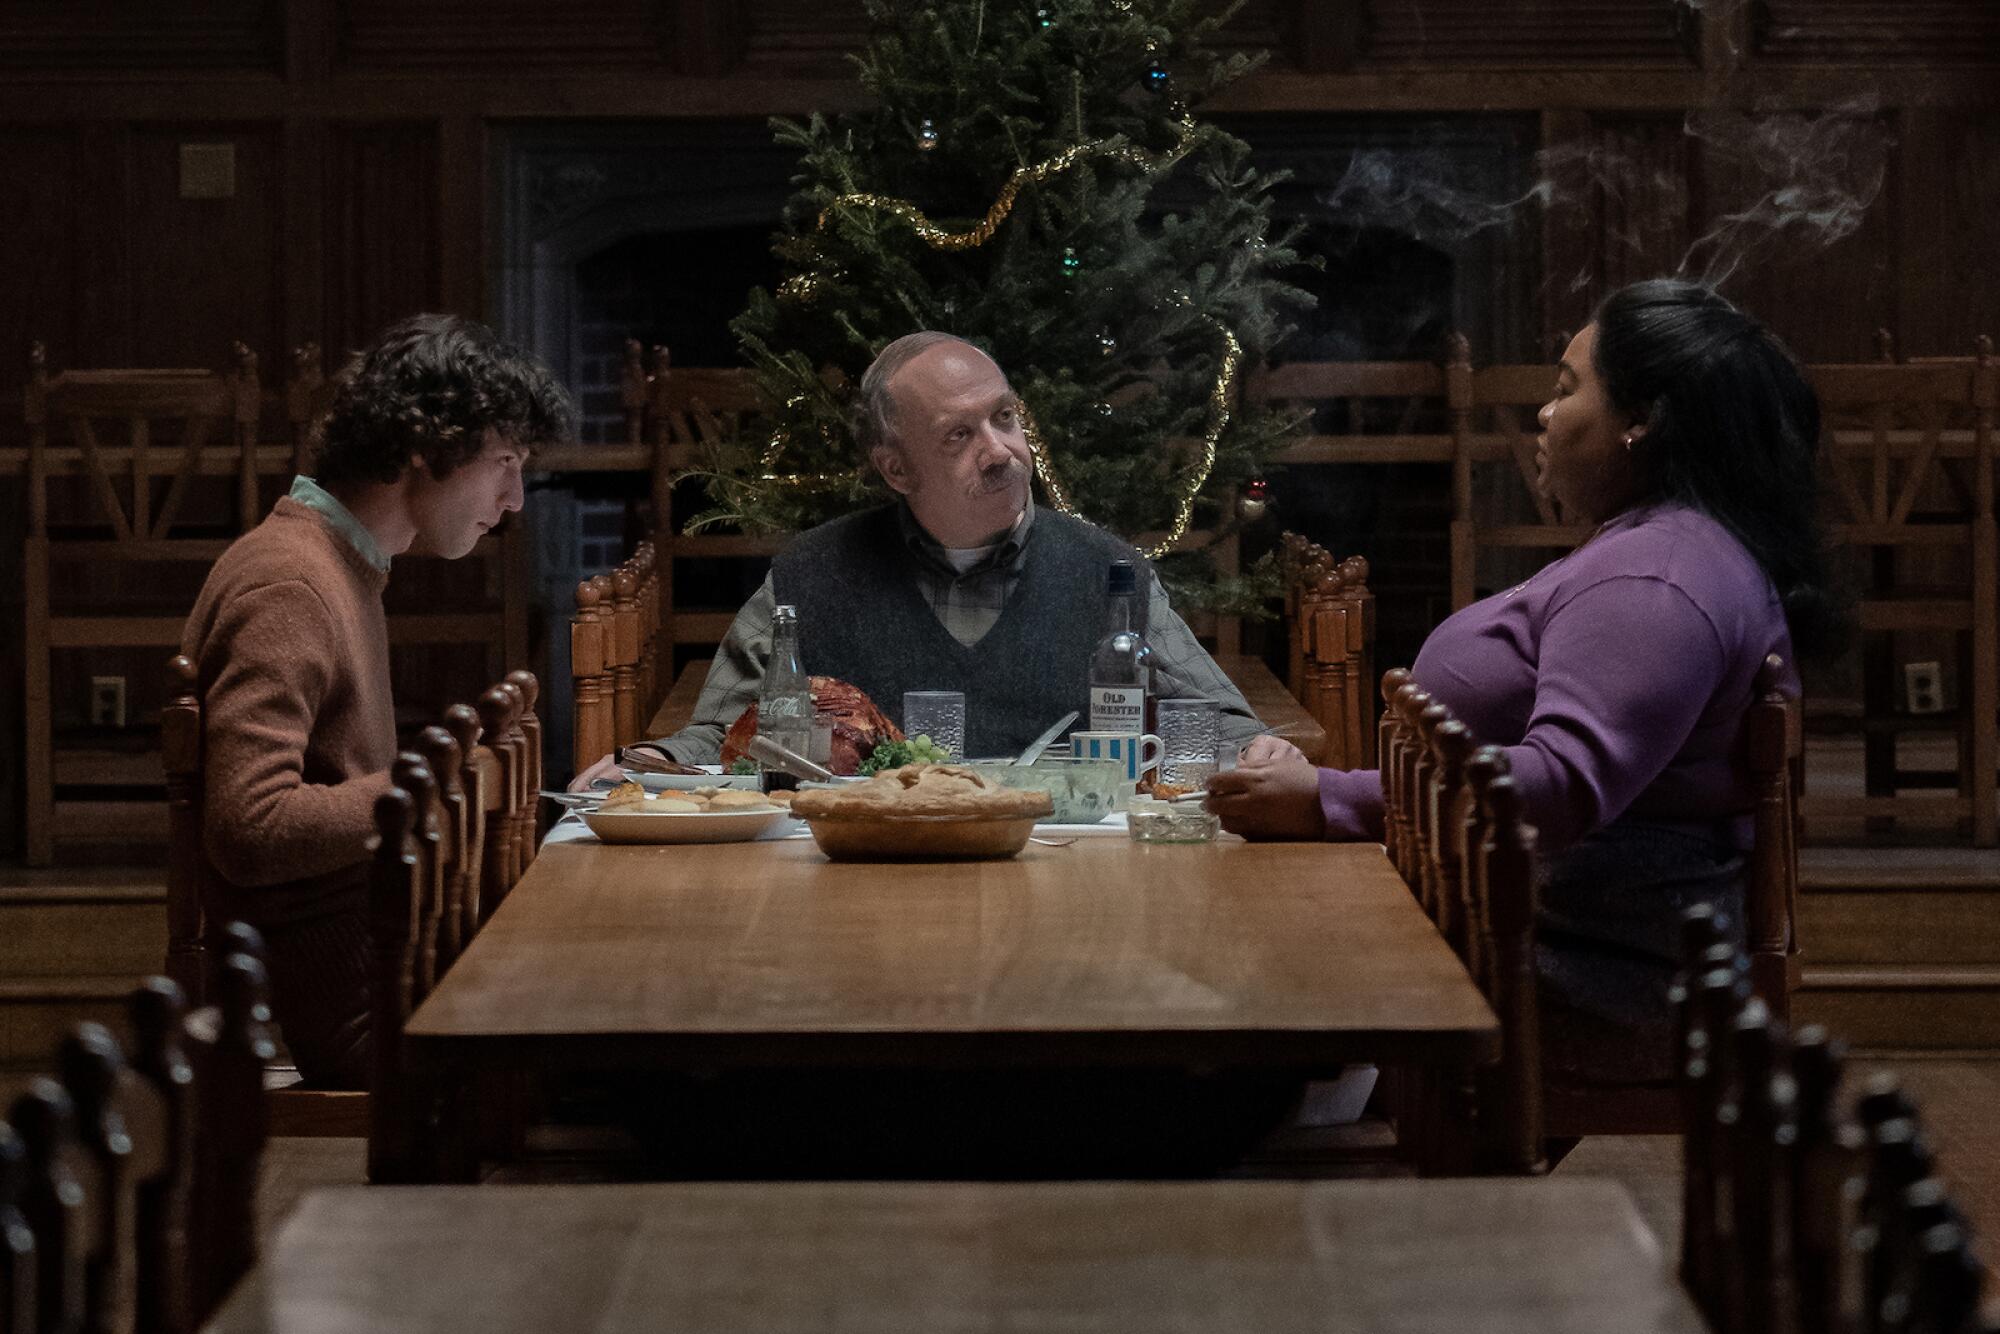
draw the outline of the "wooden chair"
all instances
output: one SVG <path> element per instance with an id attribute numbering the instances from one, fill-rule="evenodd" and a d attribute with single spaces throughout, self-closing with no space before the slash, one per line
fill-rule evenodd
<path id="1" fill-rule="evenodd" d="M 167 868 L 168 941 L 165 970 L 193 1006 L 205 1005 L 213 992 L 213 970 L 227 954 L 218 955 L 210 935 L 210 906 L 221 902 L 222 889 L 204 848 L 203 758 L 202 719 L 196 665 L 184 655 L 177 655 L 168 662 L 167 701 L 162 713 L 163 757 L 167 780 L 169 815 L 169 852 Z M 274 1069 L 270 1113 L 279 1135 L 348 1137 L 365 1134 L 365 1094 L 346 1090 L 316 1090 L 290 1086 L 297 1073 L 282 1067 Z"/>
<path id="2" fill-rule="evenodd" d="M 256 1260 L 255 1194 L 266 1136 L 262 1093 L 264 974 L 257 960 L 231 954 L 218 971 L 216 1005 L 189 1013 L 178 988 L 165 978 L 151 978 L 134 993 L 129 1007 L 136 1043 L 129 1065 L 111 1033 L 93 1022 L 80 1025 L 56 1054 L 61 1079 L 37 1078 L 14 1105 L 0 1136 L 0 1331 L 123 1330 L 152 1334 L 191 1334 Z"/>
<path id="3" fill-rule="evenodd" d="M 1308 431 L 1288 445 L 1278 457 L 1286 464 L 1331 463 L 1448 463 L 1452 456 L 1452 438 L 1445 430 L 1447 370 L 1434 362 L 1295 362 L 1257 369 L 1246 381 L 1244 402 L 1308 415 Z M 1453 334 L 1448 342 L 1449 359 L 1456 361 L 1465 340 Z"/>
<path id="4" fill-rule="evenodd" d="M 1807 815 L 1860 815 L 1878 820 L 1943 808 L 1968 824 L 1978 847 L 2000 844 L 2000 806 L 1996 806 L 1996 766 L 2000 764 L 2000 540 L 1996 536 L 1994 505 L 1994 425 L 2000 382 L 1990 340 L 1982 340 L 1977 358 L 1967 361 L 1810 367 L 1808 372 L 1821 401 L 1824 427 L 1822 470 L 1838 516 L 1831 526 L 1834 541 L 1860 552 L 1869 570 L 1858 610 L 1863 639 L 1864 797 L 1810 797 Z M 1898 634 L 1952 635 L 1959 643 L 1962 707 L 1951 713 L 1915 717 L 1894 709 Z M 1955 731 L 1960 746 L 1957 766 L 1942 775 L 1899 768 L 1894 751 L 1898 732 Z M 1904 799 L 1901 790 L 1941 786 L 1958 789 L 1953 800 Z"/>
<path id="5" fill-rule="evenodd" d="M 369 918 L 372 1075 L 369 1092 L 368 1178 L 373 1184 L 404 1184 L 437 1179 L 435 1084 L 421 1066 L 410 1060 L 401 1036 L 408 1018 L 436 981 L 434 961 L 424 958 L 433 905 L 443 906 L 438 854 L 430 839 L 435 828 L 436 784 L 426 765 L 416 763 L 400 766 L 399 785 L 376 800 L 376 834 L 369 872 Z"/>
<path id="6" fill-rule="evenodd" d="M 1940 1179 L 1916 1109 L 1890 1076 L 1878 1075 L 1844 1113 L 1840 1105 L 1842 1048 L 1816 1027 L 1791 1036 L 1744 984 L 1747 961 L 1710 947 L 1690 967 L 1682 997 L 1684 1045 L 1683 1091 L 1689 1106 L 1683 1153 L 1682 1281 L 1711 1328 L 1722 1334 L 1763 1334 L 1767 1331 L 1853 1331 L 1857 1334 L 1943 1334 L 1995 1328 L 1979 1316 L 1986 1273 L 1973 1248 L 1970 1228 Z"/>
<path id="7" fill-rule="evenodd" d="M 1315 559 L 1299 593 L 1297 617 L 1301 621 L 1303 700 L 1329 739 L 1319 762 L 1335 768 L 1365 768 L 1373 766 L 1376 734 L 1371 705 L 1375 602 L 1366 585 L 1368 565 L 1361 557 L 1351 557 L 1336 566 Z"/>
<path id="8" fill-rule="evenodd" d="M 572 617 L 570 662 L 573 681 L 573 772 L 579 772 L 616 749 L 648 738 L 648 726 L 663 701 L 666 687 L 657 640 L 661 581 L 654 544 L 640 542 L 633 555 L 614 570 L 580 582 L 576 594 L 576 614 Z"/>
<path id="9" fill-rule="evenodd" d="M 1743 723 L 1742 761 L 1751 778 L 1754 793 L 1753 840 L 1745 865 L 1744 925 L 1749 988 L 1775 1023 L 1789 1022 L 1792 995 L 1799 985 L 1801 965 L 1796 926 L 1798 883 L 1798 792 L 1802 727 L 1800 703 L 1781 689 L 1785 665 L 1775 654 L 1760 669 L 1756 686 L 1757 696 Z M 1658 1084 L 1588 1085 L 1551 1080 L 1547 1087 L 1547 1121 L 1551 1136 L 1676 1133 L 1685 1125 L 1685 1107 L 1670 1081 Z"/>
<path id="10" fill-rule="evenodd" d="M 653 548 L 657 580 L 657 657 L 662 675 L 673 677 L 677 646 L 718 644 L 727 632 L 735 607 L 679 608 L 675 602 L 673 568 L 676 558 L 703 557 L 766 559 L 778 550 L 781 540 L 749 534 L 680 534 L 672 479 L 700 463 L 704 452 L 754 437 L 761 408 L 754 372 L 746 368 L 674 368 L 669 350 L 661 345 L 645 351 L 636 340 L 627 340 L 622 390 L 628 442 L 652 447 Z"/>
<path id="11" fill-rule="evenodd" d="M 1330 573 L 1335 566 L 1330 554 L 1296 532 L 1281 533 L 1278 548 L 1279 565 L 1283 588 L 1283 614 L 1288 644 L 1287 688 L 1302 704 L 1308 702 L 1308 689 L 1305 677 L 1305 660 L 1308 631 L 1302 605 L 1307 586 L 1323 571 Z"/>
<path id="12" fill-rule="evenodd" d="M 488 692 L 479 711 L 461 703 L 446 710 L 442 725 L 422 729 L 412 751 L 399 756 L 398 769 L 423 801 L 427 886 L 420 942 L 428 986 L 452 964 L 531 859 L 535 848 L 533 812 L 540 729 L 526 703 L 537 691 L 533 676 L 523 671 Z M 167 882 L 168 930 L 166 973 L 193 1002 L 204 1002 L 212 992 L 212 966 L 220 953 L 246 952 L 263 959 L 261 942 L 243 926 L 219 946 L 207 905 L 220 902 L 220 887 L 203 847 L 201 707 L 195 665 L 183 655 L 168 664 L 168 701 L 161 718 L 169 796 L 170 842 Z M 352 1090 L 316 1090 L 295 1086 L 295 1071 L 279 1065 L 271 1071 L 270 1113 L 276 1135 L 359 1137 L 368 1133 L 368 1095 Z M 420 783 L 410 771 L 425 772 Z"/>
<path id="13" fill-rule="evenodd" d="M 1453 443 L 1453 517 L 1451 530 L 1452 604 L 1456 610 L 1478 598 L 1481 552 L 1561 552 L 1574 548 L 1588 536 L 1588 527 L 1567 521 L 1536 487 L 1535 440 L 1540 430 L 1536 415 L 1552 394 L 1556 371 L 1552 365 L 1500 365 L 1473 370 L 1467 365 L 1454 368 L 1451 403 Z M 1518 561 L 1498 572 L 1498 582 L 1512 583 L 1532 570 Z"/>
<path id="14" fill-rule="evenodd" d="M 134 588 L 145 583 L 136 573 L 169 562 L 210 562 L 220 555 L 231 537 L 254 526 L 261 514 L 259 482 L 263 467 L 257 444 L 260 398 L 257 358 L 239 343 L 231 370 L 109 370 L 48 373 L 44 348 L 35 344 L 23 397 L 28 443 L 28 531 L 25 544 L 26 857 L 30 865 L 50 865 L 59 838 L 103 834 L 103 807 L 57 800 L 56 787 L 149 781 L 152 767 L 119 750 L 57 750 L 55 653 L 60 650 L 99 650 L 176 645 L 188 607 L 159 603 L 142 612 L 84 607 L 56 594 L 61 567 L 87 567 L 80 576 L 93 582 L 125 575 Z M 67 514 L 54 482 L 71 475 L 86 483 L 89 513 Z M 234 503 L 224 507 L 194 503 L 209 477 L 234 478 Z"/>
<path id="15" fill-rule="evenodd" d="M 1522 993 L 1514 965 L 1532 967 L 1532 929 L 1524 945 L 1515 937 L 1523 895 L 1533 911 L 1533 830 L 1508 834 L 1506 856 L 1526 858 L 1527 887 L 1494 885 L 1484 851 L 1493 842 L 1492 784 L 1505 774 L 1505 754 L 1497 747 L 1475 747 L 1472 735 L 1398 668 L 1382 679 L 1386 708 L 1381 726 L 1386 846 L 1401 875 L 1502 1018 L 1508 1054 L 1497 1073 L 1481 1082 L 1478 1105 L 1501 1107 L 1484 1119 L 1510 1128 L 1498 1142 L 1482 1135 L 1481 1157 L 1526 1171 L 1535 1161 L 1521 1154 L 1512 1128 L 1532 1119 L 1550 1139 L 1600 1134 L 1675 1133 L 1686 1124 L 1687 1109 L 1677 1079 L 1650 1084 L 1580 1084 L 1540 1071 L 1534 997 Z M 1755 795 L 1753 847 L 1746 864 L 1745 911 L 1749 981 L 1770 1015 L 1784 1023 L 1799 976 L 1796 924 L 1798 826 L 1796 800 L 1801 731 L 1798 702 L 1783 693 L 1784 663 L 1775 655 L 1762 666 L 1742 732 L 1745 763 Z M 1539 1104 L 1531 1117 L 1511 1079 L 1518 1064 L 1535 1067 Z M 1519 799 L 1510 781 L 1503 790 L 1503 804 Z"/>

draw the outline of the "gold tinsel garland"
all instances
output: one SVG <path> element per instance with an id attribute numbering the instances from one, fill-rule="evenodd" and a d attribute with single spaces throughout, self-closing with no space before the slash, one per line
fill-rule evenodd
<path id="1" fill-rule="evenodd" d="M 818 215 L 818 229 L 824 230 L 833 211 L 845 205 L 883 211 L 907 221 L 926 243 L 937 250 L 958 251 L 976 248 L 990 240 L 1013 207 L 1018 194 L 1026 185 L 1037 184 L 1064 172 L 1086 158 L 1101 157 L 1135 166 L 1150 173 L 1169 168 L 1190 150 L 1196 127 L 1193 117 L 1183 112 L 1174 122 L 1178 140 L 1173 147 L 1155 154 L 1122 142 L 1116 138 L 1075 145 L 1039 164 L 1017 167 L 982 220 L 968 231 L 953 233 L 930 221 L 915 205 L 905 200 L 869 193 L 853 193 L 838 197 Z"/>
<path id="2" fill-rule="evenodd" d="M 926 244 L 937 250 L 962 251 L 985 245 L 1009 215 L 1022 188 L 1063 173 L 1087 158 L 1103 157 L 1153 172 L 1169 168 L 1189 151 L 1197 123 L 1183 111 L 1174 122 L 1178 137 L 1175 146 L 1155 154 L 1112 138 L 1074 146 L 1041 163 L 1016 168 L 981 221 L 966 232 L 953 232 L 936 225 L 911 201 L 865 192 L 840 195 L 818 215 L 817 229 L 824 231 L 834 210 L 844 206 L 877 210 L 905 220 Z M 1209 417 L 1198 464 L 1189 471 L 1167 535 L 1144 553 L 1153 560 L 1169 551 L 1188 531 L 1196 498 L 1213 471 L 1220 439 L 1230 420 L 1230 406 L 1241 361 L 1241 344 L 1232 331 L 1211 317 L 1203 317 L 1224 343 L 1221 361 L 1209 398 Z M 1036 470 L 1052 505 L 1064 514 L 1081 517 L 1059 478 L 1026 404 L 1022 403 L 1023 425 Z M 787 440 L 779 431 L 766 444 L 759 481 L 767 484 L 806 488 L 835 486 L 847 480 L 841 474 L 780 474 L 774 470 Z M 822 283 L 821 274 L 795 274 L 779 286 L 780 299 L 810 301 Z"/>

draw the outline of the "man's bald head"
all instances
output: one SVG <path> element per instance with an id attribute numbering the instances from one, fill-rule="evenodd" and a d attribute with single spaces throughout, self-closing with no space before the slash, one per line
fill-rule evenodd
<path id="1" fill-rule="evenodd" d="M 956 344 L 989 361 L 986 354 L 961 337 L 947 332 L 924 330 L 899 337 L 883 348 L 862 376 L 853 412 L 852 431 L 864 458 L 872 459 L 879 448 L 895 446 L 899 443 L 894 422 L 896 403 L 891 391 L 891 385 L 898 372 L 922 354 L 942 344 Z"/>

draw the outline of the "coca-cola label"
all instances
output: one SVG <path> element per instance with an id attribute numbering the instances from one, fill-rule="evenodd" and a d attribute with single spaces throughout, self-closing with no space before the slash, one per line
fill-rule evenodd
<path id="1" fill-rule="evenodd" d="M 1145 692 L 1142 686 L 1122 686 L 1098 685 L 1092 687 L 1090 693 L 1090 730 L 1108 732 L 1144 732 Z"/>

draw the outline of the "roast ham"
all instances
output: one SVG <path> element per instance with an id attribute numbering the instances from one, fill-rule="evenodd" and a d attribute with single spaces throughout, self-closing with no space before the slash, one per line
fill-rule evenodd
<path id="1" fill-rule="evenodd" d="M 883 742 L 904 740 L 903 734 L 860 689 L 847 682 L 830 677 L 813 676 L 808 679 L 816 715 L 833 719 L 831 756 L 827 767 L 836 774 L 851 775 L 858 773 L 860 764 Z M 747 746 L 757 731 L 757 705 L 751 704 L 729 729 L 722 744 L 720 759 L 725 770 L 747 754 Z"/>

